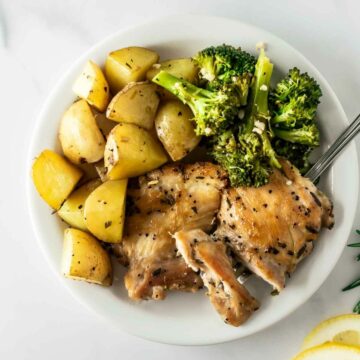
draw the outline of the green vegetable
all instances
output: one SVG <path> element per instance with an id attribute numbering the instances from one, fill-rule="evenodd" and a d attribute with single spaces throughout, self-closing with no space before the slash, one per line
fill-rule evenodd
<path id="1" fill-rule="evenodd" d="M 301 174 L 305 174 L 310 168 L 311 164 L 308 159 L 311 152 L 313 148 L 307 145 L 299 144 L 286 141 L 279 138 L 274 138 L 272 142 L 273 147 L 276 151 L 279 156 L 285 158 L 298 168 Z"/>
<path id="2" fill-rule="evenodd" d="M 360 286 L 360 278 L 357 279 L 341 290 L 346 291 L 347 291 L 355 288 L 359 286 Z M 353 309 L 353 312 L 356 313 L 360 314 L 360 300 L 359 300 Z M 347 245 L 350 247 L 360 247 L 360 243 L 355 243 Z M 357 261 L 360 261 L 360 254 L 356 257 Z M 356 231 L 360 236 L 360 230 L 356 230 Z"/>
<path id="3" fill-rule="evenodd" d="M 319 131 L 315 123 L 308 125 L 304 125 L 300 128 L 287 129 L 283 128 L 273 128 L 273 132 L 276 137 L 284 140 L 291 143 L 307 145 L 311 147 L 319 145 Z"/>
<path id="4" fill-rule="evenodd" d="M 274 91 L 270 93 L 269 102 L 272 116 L 271 125 L 274 134 L 273 145 L 278 155 L 284 156 L 298 167 L 301 173 L 304 174 L 310 166 L 308 158 L 313 148 L 319 145 L 319 131 L 315 119 L 316 112 L 320 97 L 322 95 L 320 87 L 315 80 L 306 73 L 300 73 L 299 69 L 293 67 L 288 73 L 286 77 L 278 83 Z"/>
<path id="5" fill-rule="evenodd" d="M 250 95 L 250 100 L 245 117 L 242 123 L 230 130 L 228 130 L 210 140 L 211 146 L 211 154 L 217 162 L 227 170 L 232 186 L 253 186 L 258 187 L 267 183 L 273 168 L 279 168 L 281 167 L 271 143 L 271 130 L 269 126 L 270 115 L 268 107 L 268 97 L 273 65 L 262 48 L 255 69 L 255 80 L 252 85 Z"/>
<path id="6" fill-rule="evenodd" d="M 197 53 L 193 58 L 194 61 L 200 69 L 199 74 L 200 80 L 209 90 L 219 90 L 224 84 L 233 86 L 239 97 L 242 105 L 246 105 L 248 96 L 249 89 L 251 84 L 252 74 L 254 73 L 256 61 L 255 57 L 244 51 L 239 48 L 223 44 L 225 45 L 209 47 Z"/>
<path id="7" fill-rule="evenodd" d="M 291 69 L 288 74 L 269 95 L 270 82 L 273 66 L 262 48 L 257 62 L 252 55 L 228 45 L 205 48 L 192 58 L 199 68 L 200 87 L 178 78 L 164 71 L 159 72 L 152 81 L 168 90 L 191 108 L 194 116 L 196 134 L 206 136 L 205 142 L 212 157 L 227 170 L 232 186 L 260 186 L 266 184 L 274 168 L 282 168 L 277 157 L 282 156 L 289 160 L 304 174 L 311 167 L 308 158 L 313 148 L 319 145 L 319 131 L 314 119 L 321 92 L 319 85 L 306 73 L 302 73 L 296 68 Z M 242 108 L 246 104 L 246 109 Z"/>
<path id="8" fill-rule="evenodd" d="M 151 81 L 163 87 L 177 97 L 184 103 L 190 107 L 194 115 L 194 119 L 196 126 L 195 130 L 198 135 L 205 135 L 207 136 L 218 133 L 219 130 L 223 130 L 229 127 L 237 116 L 239 111 L 240 103 L 239 97 L 232 87 L 225 85 L 214 91 L 200 88 L 182 79 L 180 79 L 164 71 L 160 71 Z"/>
<path id="9" fill-rule="evenodd" d="M 270 102 L 273 107 L 273 112 L 272 125 L 284 126 L 287 128 L 297 128 L 303 124 L 308 124 L 312 123 L 315 116 L 319 100 L 322 94 L 320 87 L 315 80 L 306 73 L 300 73 L 299 69 L 294 68 L 289 70 L 287 76 L 281 81 L 277 85 L 274 92 L 271 93 L 270 98 Z"/>

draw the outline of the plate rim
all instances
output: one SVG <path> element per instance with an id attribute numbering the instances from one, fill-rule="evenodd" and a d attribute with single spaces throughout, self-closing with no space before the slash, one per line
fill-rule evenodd
<path id="1" fill-rule="evenodd" d="M 310 299 L 315 294 L 330 275 L 335 266 L 339 260 L 351 233 L 351 226 L 348 230 L 344 237 L 344 244 L 342 250 L 336 258 L 332 258 L 330 269 L 326 276 L 319 280 L 313 288 L 315 289 L 308 294 L 295 306 L 284 312 L 274 321 L 246 334 L 241 334 L 227 337 L 226 339 L 190 342 L 186 341 L 170 341 L 167 339 L 162 340 L 155 336 L 140 334 L 125 328 L 110 320 L 105 314 L 97 312 L 93 307 L 70 286 L 67 280 L 61 274 L 55 263 L 44 247 L 39 228 L 36 223 L 34 211 L 31 196 L 33 189 L 33 185 L 30 173 L 33 161 L 34 148 L 36 147 L 36 135 L 43 124 L 43 119 L 55 97 L 59 87 L 61 88 L 75 68 L 88 59 L 91 53 L 113 39 L 138 28 L 153 25 L 159 25 L 162 21 L 172 19 L 183 19 L 188 21 L 190 19 L 196 19 L 231 22 L 243 25 L 251 30 L 260 31 L 268 34 L 282 44 L 289 48 L 310 67 L 326 86 L 332 97 L 338 110 L 349 125 L 349 120 L 335 92 L 317 67 L 298 50 L 280 37 L 265 29 L 234 18 L 221 16 L 206 15 L 190 13 L 184 13 L 158 17 L 145 21 L 140 21 L 133 25 L 122 28 L 106 36 L 91 46 L 78 57 L 70 63 L 66 70 L 60 75 L 43 102 L 40 111 L 36 117 L 36 121 L 31 135 L 26 164 L 26 190 L 27 206 L 36 240 L 47 263 L 55 274 L 57 279 L 62 283 L 75 299 L 98 317 L 105 320 L 115 328 L 141 338 L 148 340 L 166 344 L 195 346 L 200 345 L 213 345 L 233 341 L 255 334 L 268 328 L 274 325 L 287 317 Z M 358 197 L 359 193 L 359 158 L 355 143 L 353 142 L 346 148 L 356 160 L 354 166 L 354 172 L 356 175 L 356 195 L 352 211 L 351 224 L 353 224 L 356 213 L 356 208 L 359 201 Z"/>

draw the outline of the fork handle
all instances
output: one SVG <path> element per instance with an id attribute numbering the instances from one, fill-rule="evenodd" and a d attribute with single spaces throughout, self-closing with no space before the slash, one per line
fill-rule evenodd
<path id="1" fill-rule="evenodd" d="M 360 113 L 355 119 L 341 134 L 330 147 L 318 160 L 304 176 L 308 178 L 313 182 L 329 167 L 337 156 L 346 146 L 360 131 Z"/>

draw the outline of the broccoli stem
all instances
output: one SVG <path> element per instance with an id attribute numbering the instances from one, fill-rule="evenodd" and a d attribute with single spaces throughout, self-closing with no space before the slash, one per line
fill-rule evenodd
<path id="1" fill-rule="evenodd" d="M 244 129 L 245 132 L 253 132 L 256 122 L 260 122 L 263 123 L 263 128 L 260 136 L 262 140 L 264 153 L 268 156 L 271 166 L 277 168 L 281 168 L 281 165 L 277 159 L 276 153 L 272 147 L 269 135 L 270 134 L 269 125 L 270 115 L 268 107 L 268 98 L 272 73 L 273 69 L 273 65 L 265 54 L 265 52 L 262 48 L 255 68 L 255 80 L 252 85 L 251 91 L 251 95 L 246 122 Z"/>
<path id="2" fill-rule="evenodd" d="M 269 115 L 268 104 L 268 98 L 270 86 L 270 81 L 272 74 L 273 69 L 273 65 L 270 60 L 265 54 L 264 50 L 262 49 L 257 62 L 255 70 L 255 81 L 253 85 L 253 91 L 254 105 L 258 113 L 266 117 L 270 116 Z"/>
<path id="3" fill-rule="evenodd" d="M 270 61 L 266 56 L 264 50 L 262 49 L 256 64 L 254 76 L 255 76 L 255 80 L 252 85 L 248 110 L 248 115 L 246 120 L 245 131 L 248 132 L 252 132 L 255 124 L 255 120 L 259 120 L 263 122 L 269 117 L 268 102 L 268 98 L 270 83 L 273 67 Z M 266 128 L 267 127 L 267 123 L 265 123 Z"/>
<path id="4" fill-rule="evenodd" d="M 216 98 L 216 95 L 211 91 L 204 89 L 198 87 L 185 80 L 176 77 L 165 71 L 161 71 L 151 80 L 155 83 L 161 86 L 167 90 L 178 98 L 183 102 L 188 105 L 192 108 L 193 112 L 197 112 L 200 108 L 194 104 L 195 99 L 200 99 L 203 101 L 207 99 L 211 101 Z"/>
<path id="5" fill-rule="evenodd" d="M 183 90 L 179 95 L 179 86 L 186 87 L 188 93 L 192 94 L 192 95 L 202 91 L 203 89 L 199 88 L 183 79 L 180 79 L 167 72 L 162 70 L 151 80 L 155 83 L 156 83 L 164 88 L 173 94 L 179 97 L 183 94 Z M 205 92 L 209 92 L 211 95 L 211 92 L 204 90 Z"/>
<path id="6" fill-rule="evenodd" d="M 224 130 L 233 124 L 234 120 L 237 116 L 240 102 L 238 94 L 231 85 L 225 85 L 219 89 L 209 90 L 198 87 L 182 79 L 180 79 L 164 71 L 160 71 L 151 81 L 161 86 L 177 97 L 181 101 L 189 106 L 194 115 L 193 120 L 196 124 L 195 131 L 198 135 L 203 135 L 208 136 L 216 134 L 220 130 Z"/>

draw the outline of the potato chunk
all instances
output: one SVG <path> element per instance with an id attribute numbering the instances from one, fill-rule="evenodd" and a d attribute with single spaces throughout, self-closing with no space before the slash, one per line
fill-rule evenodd
<path id="1" fill-rule="evenodd" d="M 83 175 L 81 179 L 77 185 L 77 187 L 81 186 L 86 183 L 92 180 L 99 178 L 98 171 L 97 173 L 96 166 L 104 164 L 102 160 L 98 161 L 100 162 L 89 164 L 91 163 L 78 164 L 77 166 L 83 173 Z"/>
<path id="2" fill-rule="evenodd" d="M 110 133 L 106 144 L 104 156 L 104 162 L 107 169 L 107 177 L 110 179 L 121 179 L 140 175 L 157 168 L 162 165 L 167 161 L 167 157 L 160 143 L 147 131 L 133 124 L 120 123 Z"/>
<path id="3" fill-rule="evenodd" d="M 150 81 L 154 78 L 157 73 L 162 70 L 166 71 L 175 76 L 186 80 L 192 83 L 196 83 L 198 78 L 198 69 L 193 61 L 189 58 L 180 58 L 178 59 L 172 59 L 160 62 L 159 64 L 155 64 L 150 68 L 146 74 L 146 78 Z M 159 95 L 162 100 L 176 100 L 177 98 L 167 90 L 160 86 L 158 86 L 157 91 Z"/>
<path id="4" fill-rule="evenodd" d="M 85 202 L 84 216 L 86 225 L 90 232 L 100 240 L 111 243 L 118 243 L 122 240 L 122 236 L 125 217 L 125 211 L 127 179 L 108 181 L 98 187 L 90 194 Z"/>
<path id="5" fill-rule="evenodd" d="M 156 92 L 156 84 L 145 82 L 140 82 L 138 83 L 130 83 L 112 99 L 107 109 L 106 115 L 108 119 L 119 122 L 132 123 L 149 130 L 153 127 L 154 119 L 159 102 L 159 97 Z"/>
<path id="6" fill-rule="evenodd" d="M 97 173 L 97 175 L 101 180 L 102 182 L 106 182 L 108 180 L 107 175 L 107 170 L 104 165 L 104 163 L 100 164 L 95 165 L 95 169 Z"/>
<path id="7" fill-rule="evenodd" d="M 73 227 L 86 231 L 87 228 L 84 217 L 84 208 L 85 202 L 90 193 L 102 183 L 100 179 L 96 179 L 88 182 L 83 185 L 72 193 L 70 195 L 58 211 L 57 214 L 66 222 Z"/>
<path id="8" fill-rule="evenodd" d="M 59 209 L 62 204 L 72 191 L 82 176 L 82 172 L 78 168 L 56 153 L 50 150 L 44 150 L 35 160 L 32 167 L 32 176 L 34 184 L 40 196 L 44 199 L 46 203 L 56 210 Z"/>
<path id="9" fill-rule="evenodd" d="M 141 81 L 145 79 L 146 73 L 152 65 L 158 61 L 159 56 L 155 51 L 140 47 L 127 47 L 111 52 L 106 59 L 105 70 L 106 77 L 110 85 L 111 91 L 115 94 L 129 83 L 132 82 Z"/>
<path id="10" fill-rule="evenodd" d="M 117 124 L 117 122 L 107 119 L 104 113 L 96 113 L 95 116 L 96 123 L 104 137 L 105 138 L 107 138 L 110 132 Z"/>
<path id="11" fill-rule="evenodd" d="M 88 282 L 106 286 L 110 286 L 112 283 L 112 267 L 109 254 L 104 250 L 100 244 L 94 237 L 87 233 L 76 229 L 69 228 L 65 230 L 64 237 L 62 260 L 62 272 L 66 277 L 77 280 L 83 280 Z"/>
<path id="12" fill-rule="evenodd" d="M 160 62 L 159 64 L 155 64 L 148 70 L 146 74 L 146 78 L 150 81 L 161 71 L 163 70 L 177 77 L 188 81 L 192 83 L 196 82 L 198 74 L 198 69 L 194 62 L 189 58 L 180 58 L 178 59 L 172 59 Z"/>
<path id="13" fill-rule="evenodd" d="M 155 126 L 158 137 L 174 162 L 175 161 L 180 160 L 193 150 L 199 143 L 202 137 L 196 135 L 192 121 L 193 115 L 189 107 L 178 100 L 172 100 L 161 105 L 156 116 L 155 122 Z"/>
<path id="14" fill-rule="evenodd" d="M 93 163 L 98 161 L 103 158 L 105 144 L 105 140 L 96 123 L 95 118 L 88 103 L 84 100 L 79 100 L 70 106 L 68 110 L 64 114 L 61 120 L 59 132 L 59 137 L 62 148 L 65 155 L 69 160 L 76 164 L 87 163 Z"/>
<path id="15" fill-rule="evenodd" d="M 109 102 L 110 94 L 109 86 L 102 71 L 99 66 L 95 63 L 93 61 L 89 60 L 85 65 L 80 76 L 78 77 L 73 86 L 73 92 L 79 97 L 86 100 L 90 105 L 94 106 L 97 110 L 101 111 L 105 110 Z"/>

